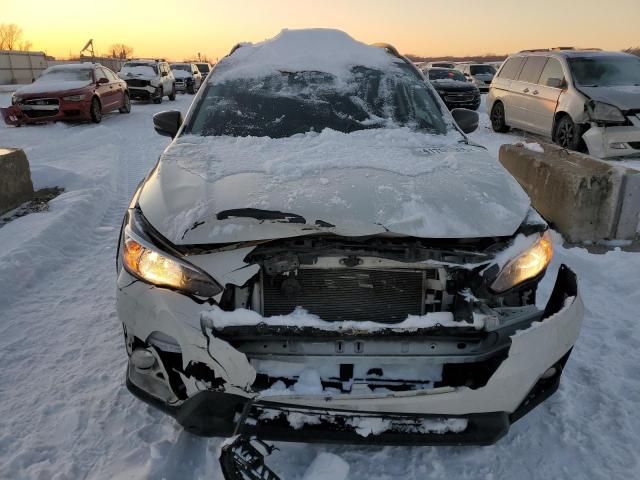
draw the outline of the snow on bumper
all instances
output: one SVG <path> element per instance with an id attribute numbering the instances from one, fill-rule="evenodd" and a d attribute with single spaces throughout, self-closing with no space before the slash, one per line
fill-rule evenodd
<path id="1" fill-rule="evenodd" d="M 449 444 L 470 443 L 479 444 L 492 443 L 506 433 L 509 425 L 555 391 L 564 365 L 580 331 L 584 306 L 578 294 L 573 272 L 563 266 L 560 271 L 552 297 L 546 310 L 534 321 L 510 333 L 508 353 L 483 387 L 451 386 L 401 391 L 335 393 L 321 392 L 301 394 L 287 390 L 283 395 L 264 396 L 252 388 L 257 372 L 246 356 L 220 337 L 213 322 L 201 319 L 197 312 L 213 310 L 206 305 L 199 305 L 187 296 L 134 281 L 118 288 L 118 312 L 124 324 L 129 354 L 138 346 L 151 346 L 159 370 L 151 376 L 129 363 L 127 385 L 135 395 L 175 416 L 186 429 L 198 434 L 227 436 L 239 431 L 252 431 L 267 439 L 311 441 L 326 438 L 327 428 L 342 431 L 335 440 L 347 443 L 357 441 L 389 443 L 440 443 Z M 180 378 L 185 390 L 176 392 L 176 381 L 165 381 L 166 389 L 152 387 L 152 380 L 158 383 L 158 378 L 171 379 L 171 374 L 158 350 L 172 350 L 181 352 Z M 452 421 L 458 417 L 468 423 L 468 427 L 431 432 L 414 428 L 426 419 L 437 425 L 461 425 Z M 363 435 L 363 428 L 378 429 L 381 423 L 391 433 L 401 433 L 400 442 L 397 435 Z M 318 436 L 310 435 L 302 426 L 316 432 Z M 345 434 L 345 425 L 354 427 Z"/>

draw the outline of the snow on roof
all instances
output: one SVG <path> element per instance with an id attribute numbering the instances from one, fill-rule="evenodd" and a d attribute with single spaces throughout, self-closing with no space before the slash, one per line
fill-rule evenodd
<path id="1" fill-rule="evenodd" d="M 211 82 L 220 83 L 229 80 L 241 78 L 259 78 L 280 71 L 318 71 L 331 74 L 339 78 L 351 75 L 350 70 L 355 66 L 363 66 L 372 68 L 387 69 L 392 68 L 403 60 L 393 56 L 381 48 L 370 46 L 355 40 L 344 32 L 338 30 L 317 28 L 319 29 L 282 30 L 277 36 L 256 44 L 243 44 L 231 54 L 219 62 L 216 68 L 216 74 L 211 78 Z"/>

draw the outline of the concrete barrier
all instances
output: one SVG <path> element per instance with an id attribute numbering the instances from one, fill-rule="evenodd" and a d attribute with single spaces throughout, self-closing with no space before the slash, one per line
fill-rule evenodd
<path id="1" fill-rule="evenodd" d="M 7 212 L 32 199 L 34 194 L 29 165 L 26 155 L 21 149 L 4 148 L 0 147 L 0 214 Z"/>
<path id="2" fill-rule="evenodd" d="M 598 241 L 611 239 L 632 240 L 636 238 L 639 226 L 640 204 L 640 172 L 611 164 L 577 152 L 570 152 L 555 145 L 542 143 L 544 152 L 533 151 L 522 145 L 502 145 L 499 154 L 499 160 L 524 188 L 531 198 L 533 206 L 570 242 Z"/>

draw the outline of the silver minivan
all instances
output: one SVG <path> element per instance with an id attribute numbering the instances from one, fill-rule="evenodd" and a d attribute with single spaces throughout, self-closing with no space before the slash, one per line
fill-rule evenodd
<path id="1" fill-rule="evenodd" d="M 487 106 L 493 129 L 498 132 L 504 132 L 513 127 L 550 137 L 555 143 L 572 150 L 581 150 L 601 158 L 640 156 L 640 58 L 626 53 L 589 50 L 564 49 L 524 51 L 509 57 L 495 76 L 487 100 Z"/>

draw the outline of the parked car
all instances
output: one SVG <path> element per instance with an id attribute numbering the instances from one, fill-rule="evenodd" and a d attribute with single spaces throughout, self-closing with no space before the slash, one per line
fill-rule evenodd
<path id="1" fill-rule="evenodd" d="M 443 68 L 429 68 L 425 72 L 430 82 L 439 95 L 450 110 L 454 108 L 465 108 L 475 110 L 479 108 L 481 100 L 478 88 L 474 85 L 469 83 L 461 72 L 455 69 Z"/>
<path id="2" fill-rule="evenodd" d="M 172 63 L 170 66 L 175 79 L 175 84 L 177 92 L 185 92 L 193 94 L 200 88 L 203 80 L 203 76 L 198 69 L 198 67 L 193 63 Z"/>
<path id="3" fill-rule="evenodd" d="M 476 85 L 481 92 L 488 92 L 496 70 L 492 65 L 484 64 L 470 64 L 458 65 L 458 68 L 469 81 Z"/>
<path id="4" fill-rule="evenodd" d="M 12 95 L 10 107 L 1 109 L 5 124 L 16 125 L 64 120 L 89 120 L 100 124 L 103 114 L 117 109 L 122 113 L 129 113 L 131 109 L 129 94 L 126 83 L 118 78 L 116 74 L 106 67 L 91 63 L 80 63 L 78 64 L 67 64 L 50 67 L 43 71 L 42 75 L 31 84 L 21 87 Z"/>
<path id="5" fill-rule="evenodd" d="M 202 75 L 203 82 L 205 80 L 212 68 L 210 64 L 207 62 L 196 62 L 195 64 Z"/>
<path id="6" fill-rule="evenodd" d="M 176 88 L 174 76 L 168 63 L 162 60 L 155 60 L 137 59 L 125 63 L 119 72 L 119 76 L 126 81 L 132 99 L 151 101 L 158 104 L 162 103 L 163 96 L 167 96 L 172 102 L 176 97 Z"/>
<path id="7" fill-rule="evenodd" d="M 503 132 L 514 127 L 546 136 L 559 145 L 572 150 L 582 150 L 601 158 L 640 156 L 640 58 L 627 53 L 569 49 L 563 50 L 526 51 L 510 56 L 497 74 L 487 100 L 487 110 L 490 114 L 493 130 Z"/>
<path id="8" fill-rule="evenodd" d="M 155 114 L 154 129 L 173 139 L 134 195 L 124 219 L 117 254 L 117 312 L 122 322 L 128 361 L 126 385 L 135 396 L 173 416 L 187 431 L 206 436 L 257 435 L 260 439 L 421 444 L 491 444 L 504 435 L 513 423 L 554 392 L 580 329 L 583 308 L 573 273 L 563 265 L 545 310 L 535 307 L 536 289 L 552 257 L 553 246 L 545 221 L 532 209 L 526 193 L 486 149 L 468 140 L 465 133 L 477 129 L 478 113 L 461 108 L 448 112 L 420 71 L 391 46 L 367 46 L 334 29 L 286 30 L 271 40 L 239 47 L 219 62 L 184 119 L 178 110 Z"/>
<path id="9" fill-rule="evenodd" d="M 439 68 L 454 69 L 456 68 L 454 63 L 450 62 L 428 62 L 426 65 L 427 68 Z"/>

